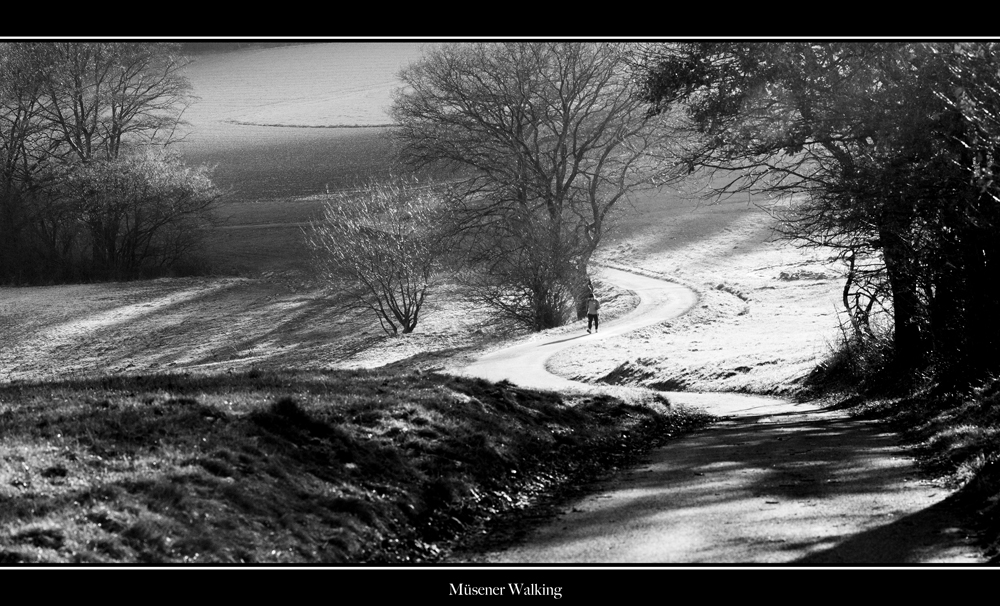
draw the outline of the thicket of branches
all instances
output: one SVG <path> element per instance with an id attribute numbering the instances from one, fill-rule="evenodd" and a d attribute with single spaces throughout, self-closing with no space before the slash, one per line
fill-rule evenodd
<path id="1" fill-rule="evenodd" d="M 399 181 L 375 181 L 354 192 L 338 192 L 325 204 L 322 218 L 311 222 L 306 234 L 319 274 L 335 294 L 347 302 L 348 306 L 373 312 L 386 334 L 393 335 L 411 333 L 417 325 L 427 295 L 434 281 L 440 258 L 438 235 L 440 219 L 437 214 L 437 196 L 433 189 Z"/>
<path id="2" fill-rule="evenodd" d="M 785 233 L 811 245 L 833 247 L 848 268 L 843 298 L 857 339 L 873 337 L 872 315 L 883 308 L 891 320 L 892 368 L 906 372 L 931 372 L 944 382 L 963 381 L 997 369 L 1000 358 L 1000 291 L 992 284 L 1000 266 L 1000 184 L 995 180 L 1000 154 L 1000 48 L 992 42 L 957 43 L 851 42 L 722 43 L 704 42 L 654 46 L 648 49 L 646 95 L 657 113 L 682 108 L 687 119 L 685 159 L 691 167 L 736 171 L 727 191 L 752 190 L 802 198 L 785 217 Z"/>
<path id="3" fill-rule="evenodd" d="M 212 185 L 208 168 L 187 168 L 179 158 L 166 152 L 190 98 L 189 85 L 180 70 L 186 62 L 173 44 L 64 41 L 0 43 L 0 281 L 19 283 L 133 277 L 163 270 L 183 259 L 196 243 L 196 225 L 204 221 L 219 194 Z"/>

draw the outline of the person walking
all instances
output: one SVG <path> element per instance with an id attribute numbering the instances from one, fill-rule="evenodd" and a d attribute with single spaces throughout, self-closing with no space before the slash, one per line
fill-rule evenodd
<path id="1" fill-rule="evenodd" d="M 593 332 L 598 332 L 600 303 L 593 294 L 590 294 L 587 299 L 586 303 L 586 307 L 588 322 L 588 327 L 587 332 L 591 334 L 591 328 L 593 328 Z"/>

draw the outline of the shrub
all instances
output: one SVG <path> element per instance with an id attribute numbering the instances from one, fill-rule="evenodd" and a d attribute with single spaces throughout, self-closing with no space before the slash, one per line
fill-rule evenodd
<path id="1" fill-rule="evenodd" d="M 306 239 L 314 254 L 315 265 L 320 275 L 334 291 L 344 294 L 350 306 L 373 311 L 383 329 L 388 335 L 407 334 L 414 330 L 437 268 L 438 250 L 436 245 L 433 190 L 398 181 L 374 181 L 358 192 L 340 192 L 325 204 L 323 218 L 312 222 L 306 233 Z"/>

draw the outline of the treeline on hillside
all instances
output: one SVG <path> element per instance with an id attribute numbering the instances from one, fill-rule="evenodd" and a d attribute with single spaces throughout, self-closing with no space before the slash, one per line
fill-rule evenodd
<path id="1" fill-rule="evenodd" d="M 646 95 L 658 113 L 678 116 L 676 134 L 689 142 L 682 159 L 691 166 L 738 171 L 744 178 L 731 183 L 727 191 L 755 191 L 804 200 L 784 215 L 786 232 L 803 243 L 835 248 L 848 270 L 843 296 L 854 357 L 866 351 L 864 344 L 882 343 L 888 351 L 881 369 L 911 377 L 932 376 L 949 385 L 994 371 L 1000 363 L 1000 290 L 993 284 L 1000 268 L 1000 187 L 1000 48 L 995 42 L 734 42 L 696 42 L 656 46 L 646 55 Z M 884 332 L 877 318 L 887 318 Z"/>
<path id="2" fill-rule="evenodd" d="M 185 62 L 178 45 L 147 43 L 67 42 L 0 43 L 0 282 L 17 284 L 98 279 L 125 279 L 165 272 L 185 262 L 197 242 L 197 232 L 219 195 L 205 167 L 189 167 L 167 150 L 182 112 L 190 101 L 190 86 L 179 71 Z"/>

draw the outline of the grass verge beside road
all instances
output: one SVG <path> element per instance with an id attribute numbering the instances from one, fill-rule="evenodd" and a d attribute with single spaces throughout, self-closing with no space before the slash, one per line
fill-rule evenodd
<path id="1" fill-rule="evenodd" d="M 631 403 L 604 396 L 566 396 L 432 373 L 389 371 L 248 371 L 241 373 L 114 376 L 61 382 L 11 383 L 0 389 L 0 563 L 433 563 L 459 542 L 489 532 L 490 524 L 559 486 L 578 484 L 633 460 L 654 445 L 711 421 L 703 415 L 676 409 L 656 395 Z"/>

